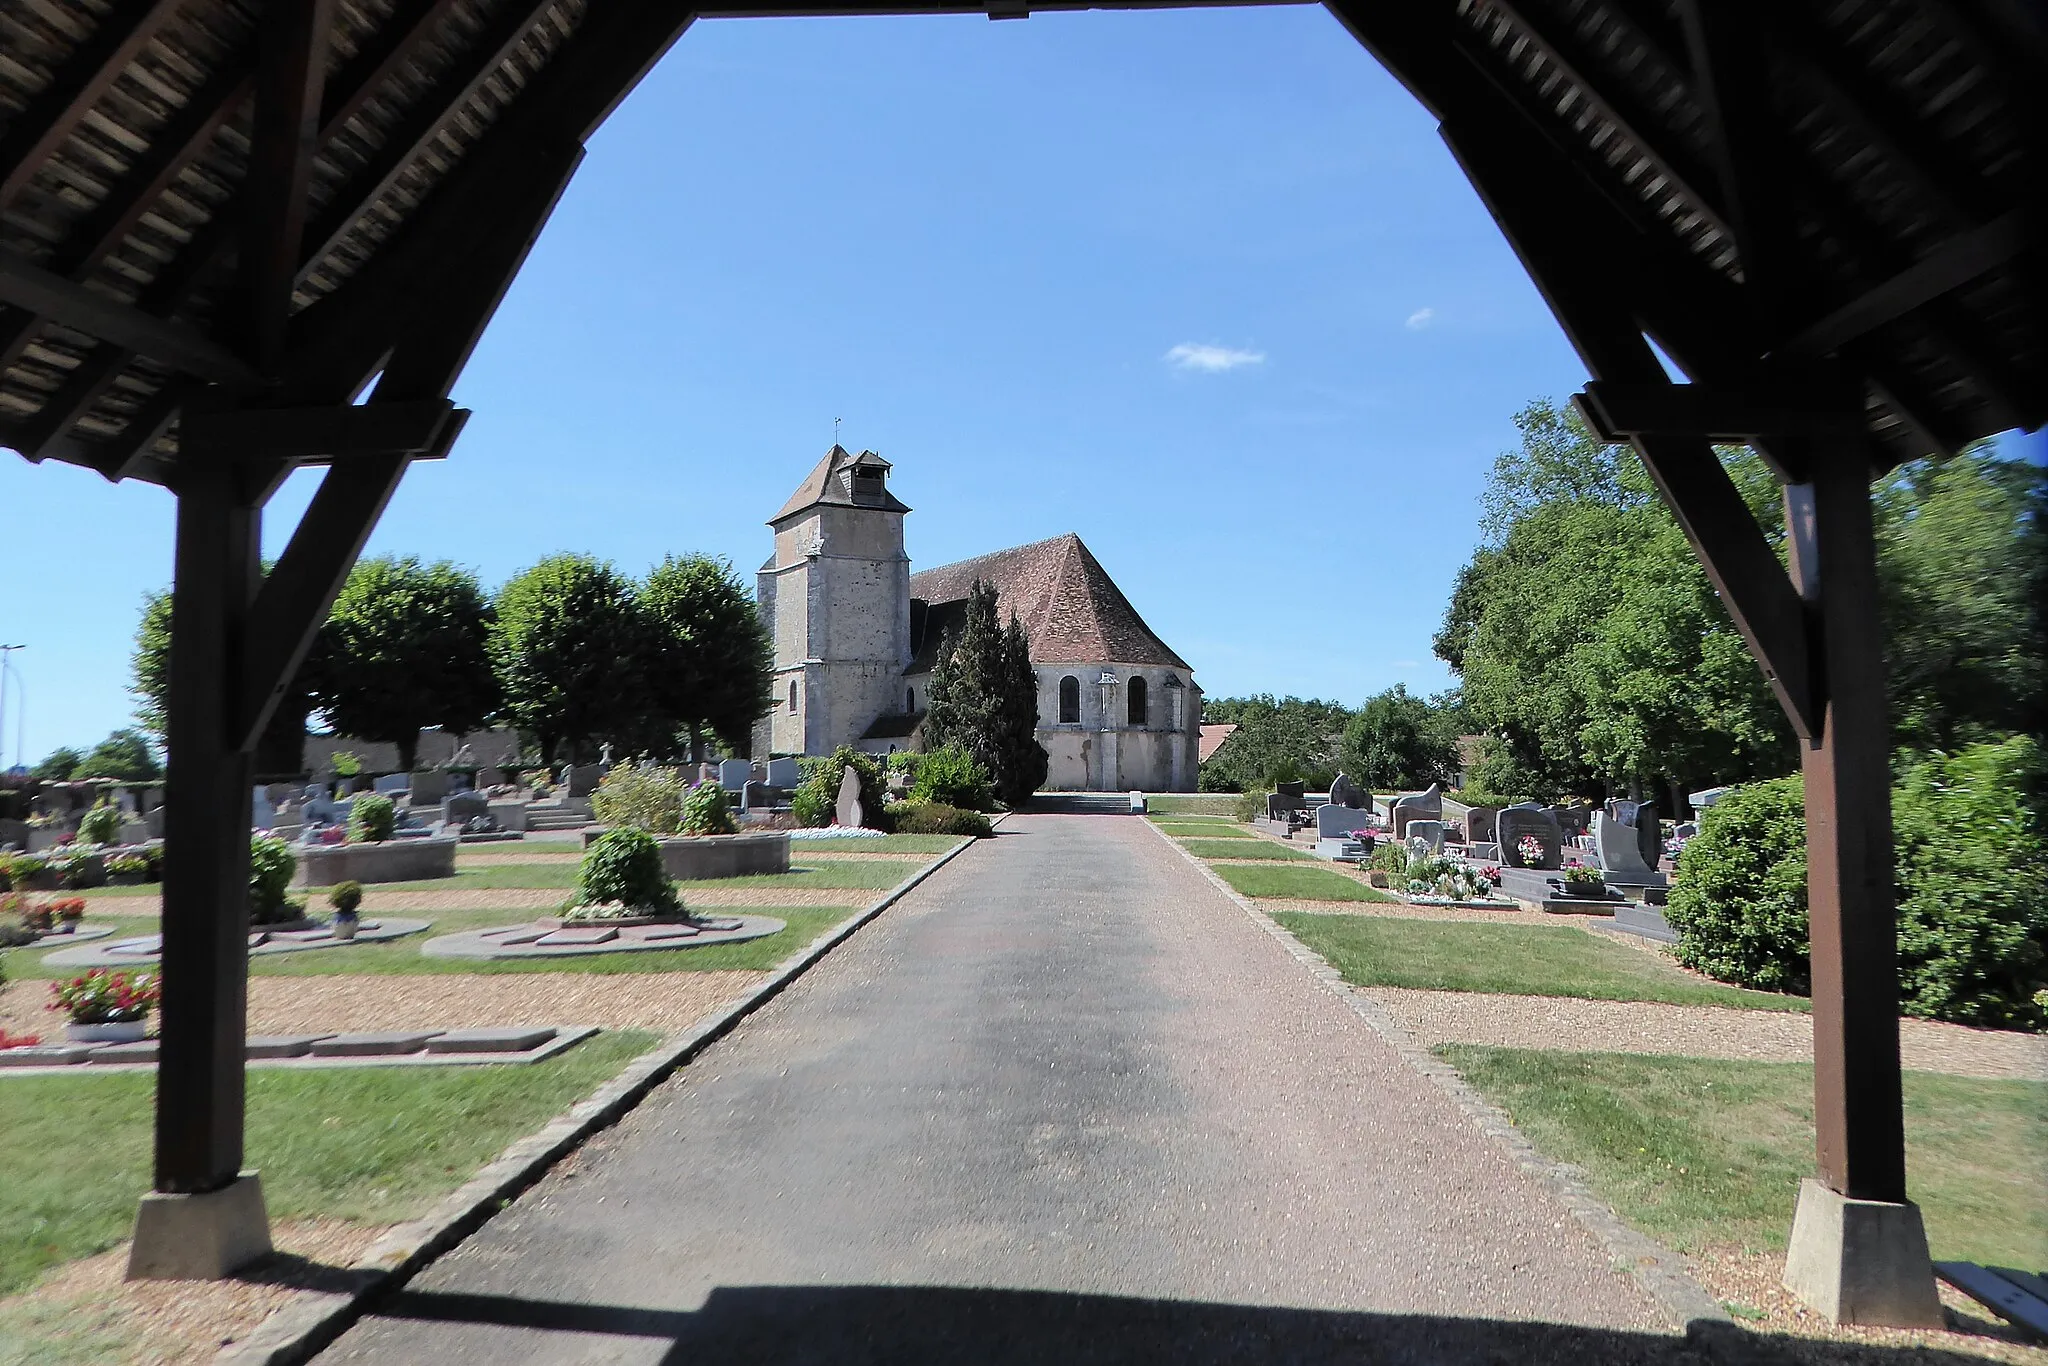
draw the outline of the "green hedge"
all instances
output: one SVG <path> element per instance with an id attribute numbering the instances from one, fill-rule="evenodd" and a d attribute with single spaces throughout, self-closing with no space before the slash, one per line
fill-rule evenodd
<path id="1" fill-rule="evenodd" d="M 900 834 L 951 835 L 987 838 L 993 835 L 992 825 L 987 815 L 977 811 L 958 808 L 944 803 L 909 801 L 889 805 L 887 814 L 891 827 Z"/>
<path id="2" fill-rule="evenodd" d="M 1907 1014 L 1982 1026 L 2037 1029 L 2048 1027 L 2048 833 L 2043 824 L 2044 762 L 2038 742 L 2022 735 L 1907 765 L 1894 793 L 1901 1009 Z M 1700 832 L 1683 850 L 1665 916 L 1680 937 L 1675 952 L 1682 963 L 1722 980 L 1763 989 L 1806 994 L 1810 986 L 1804 820 L 1801 781 L 1791 777 L 1740 787 L 1702 815 Z"/>

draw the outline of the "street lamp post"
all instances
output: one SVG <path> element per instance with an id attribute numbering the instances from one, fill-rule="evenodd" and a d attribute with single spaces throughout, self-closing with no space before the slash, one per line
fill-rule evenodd
<path id="1" fill-rule="evenodd" d="M 13 652 L 26 648 L 25 644 L 0 644 L 0 771 L 5 771 L 5 728 L 7 693 L 7 678 L 12 669 L 11 657 Z M 16 764 L 22 763 L 21 726 L 17 721 Z"/>

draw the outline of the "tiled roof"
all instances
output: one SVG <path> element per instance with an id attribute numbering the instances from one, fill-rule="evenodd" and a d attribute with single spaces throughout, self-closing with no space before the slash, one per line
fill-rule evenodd
<path id="1" fill-rule="evenodd" d="M 1211 723 L 1201 725 L 1198 743 L 1198 762 L 1206 763 L 1238 728 L 1236 723 Z"/>
<path id="2" fill-rule="evenodd" d="M 910 508 L 885 489 L 880 498 L 856 498 L 850 493 L 843 475 L 848 466 L 855 464 L 877 467 L 886 473 L 890 464 L 870 450 L 855 456 L 836 443 L 770 521 L 771 525 L 818 504 L 867 507 L 902 513 L 910 512 Z"/>
<path id="3" fill-rule="evenodd" d="M 1189 670 L 1190 666 L 1155 635 L 1078 536 L 1070 534 L 919 572 L 910 577 L 911 596 L 929 604 L 916 643 L 917 661 L 935 657 L 939 634 L 959 615 L 953 604 L 965 599 L 976 578 L 994 583 L 1004 620 L 1014 610 L 1026 630 L 1034 663 L 1092 662 L 1153 665 Z M 931 664 L 915 662 L 907 672 L 923 672 Z"/>

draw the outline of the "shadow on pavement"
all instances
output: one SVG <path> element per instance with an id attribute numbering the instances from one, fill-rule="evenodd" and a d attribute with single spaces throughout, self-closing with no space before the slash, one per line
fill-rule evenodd
<path id="1" fill-rule="evenodd" d="M 1981 1366 L 1982 1357 L 1936 1350 L 1876 1347 L 1754 1334 L 1727 1324 L 1697 1323 L 1687 1337 L 1484 1319 L 1280 1308 L 1000 1289 L 870 1286 L 797 1287 L 749 1286 L 716 1289 L 695 1312 L 415 1290 L 400 1291 L 378 1306 L 365 1324 L 387 1349 L 410 1331 L 403 1324 L 473 1325 L 550 1334 L 594 1335 L 665 1341 L 664 1364 L 751 1363 L 780 1366 L 802 1363 L 889 1363 L 893 1366 L 965 1366 L 969 1363 L 1261 1363 L 1489 1363 L 1649 1364 L 1790 1363 L 1817 1366 Z M 470 1360 L 442 1330 L 415 1344 L 438 1360 Z M 477 1358 L 504 1361 L 512 1339 L 501 1331 L 489 1333 Z M 583 1351 L 561 1342 L 579 1362 Z"/>

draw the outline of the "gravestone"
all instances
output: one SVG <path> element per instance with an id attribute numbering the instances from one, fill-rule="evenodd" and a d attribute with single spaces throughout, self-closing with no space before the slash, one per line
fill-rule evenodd
<path id="1" fill-rule="evenodd" d="M 467 829 L 470 821 L 478 817 L 491 820 L 489 799 L 477 792 L 464 792 L 449 795 L 441 804 L 441 818 L 444 826 L 451 826 L 458 831 Z"/>
<path id="2" fill-rule="evenodd" d="M 794 758 L 784 758 L 770 759 L 766 768 L 768 786 L 787 790 L 799 786 L 801 782 L 799 765 Z"/>
<path id="3" fill-rule="evenodd" d="M 1673 839 L 1680 841 L 1685 841 L 1697 836 L 1699 829 L 1697 822 L 1681 822 L 1676 825 L 1673 832 Z"/>
<path id="4" fill-rule="evenodd" d="M 437 804 L 445 798 L 449 790 L 449 773 L 442 769 L 420 769 L 406 776 L 409 782 L 412 802 L 424 805 Z"/>
<path id="5" fill-rule="evenodd" d="M 1329 791 L 1329 803 L 1351 809 L 1359 809 L 1370 803 L 1370 794 L 1357 786 L 1346 774 L 1340 771 L 1334 778 Z"/>
<path id="6" fill-rule="evenodd" d="M 742 786 L 739 802 L 739 809 L 742 813 L 769 809 L 773 803 L 768 784 L 750 780 Z"/>
<path id="7" fill-rule="evenodd" d="M 1443 813 L 1441 784 L 1432 784 L 1426 791 L 1398 798 L 1391 808 L 1392 829 L 1396 840 L 1405 839 L 1408 822 L 1419 819 L 1441 821 Z"/>
<path id="8" fill-rule="evenodd" d="M 1502 866 L 1554 870 L 1560 868 L 1562 838 L 1556 819 L 1551 811 L 1533 802 L 1503 808 L 1496 817 L 1496 832 Z M 1519 842 L 1526 836 L 1536 836 L 1541 846 L 1539 857 L 1533 862 L 1524 858 Z"/>
<path id="9" fill-rule="evenodd" d="M 1562 839 L 1567 840 L 1588 834 L 1591 828 L 1592 809 L 1588 804 L 1556 805 L 1550 808 Z"/>
<path id="10" fill-rule="evenodd" d="M 299 815 L 303 824 L 308 828 L 345 823 L 347 818 L 348 804 L 331 800 L 325 785 L 316 783 L 305 786 Z"/>
<path id="11" fill-rule="evenodd" d="M 408 774 L 398 773 L 378 777 L 373 780 L 372 787 L 375 793 L 403 805 L 412 789 L 412 777 Z"/>
<path id="12" fill-rule="evenodd" d="M 1639 845 L 1637 828 L 1601 811 L 1595 815 L 1593 832 L 1596 858 L 1606 880 L 1611 883 L 1640 884 L 1657 879 L 1654 869 L 1644 861 Z"/>
<path id="13" fill-rule="evenodd" d="M 277 810 L 272 804 L 268 788 L 263 786 L 253 788 L 251 828 L 269 831 L 277 824 Z"/>
<path id="14" fill-rule="evenodd" d="M 711 763 L 699 763 L 697 767 L 696 784 L 718 781 L 718 765 Z"/>
<path id="15" fill-rule="evenodd" d="M 605 771 L 602 766 L 595 764 L 571 766 L 568 772 L 568 796 L 572 798 L 587 797 L 595 790 Z"/>
<path id="16" fill-rule="evenodd" d="M 740 792 L 752 777 L 751 766 L 747 761 L 738 759 L 728 759 L 718 765 L 718 783 L 724 790 L 731 792 Z"/>
<path id="17" fill-rule="evenodd" d="M 1688 794 L 1688 802 L 1696 811 L 1702 811 L 1711 807 L 1726 796 L 1734 788 L 1727 786 L 1720 786 Z"/>
<path id="18" fill-rule="evenodd" d="M 1334 800 L 1317 808 L 1315 818 L 1318 839 L 1337 839 L 1371 829 L 1371 817 L 1369 812 L 1343 805 Z"/>
<path id="19" fill-rule="evenodd" d="M 1496 822 L 1499 808 L 1479 806 L 1468 808 L 1465 824 L 1466 839 L 1469 845 L 1496 843 Z"/>
<path id="20" fill-rule="evenodd" d="M 864 814 L 860 798 L 860 785 L 858 775 L 850 764 L 844 770 L 835 805 L 835 822 L 843 828 L 857 828 L 863 825 Z"/>
<path id="21" fill-rule="evenodd" d="M 1305 810 L 1305 782 L 1300 781 L 1280 782 L 1275 792 L 1268 797 L 1268 819 L 1277 822 L 1291 823 L 1292 814 Z"/>
<path id="22" fill-rule="evenodd" d="M 1405 842 L 1412 854 L 1419 848 L 1428 854 L 1442 853 L 1445 829 L 1444 822 L 1439 819 L 1418 819 L 1407 821 L 1405 832 Z"/>

